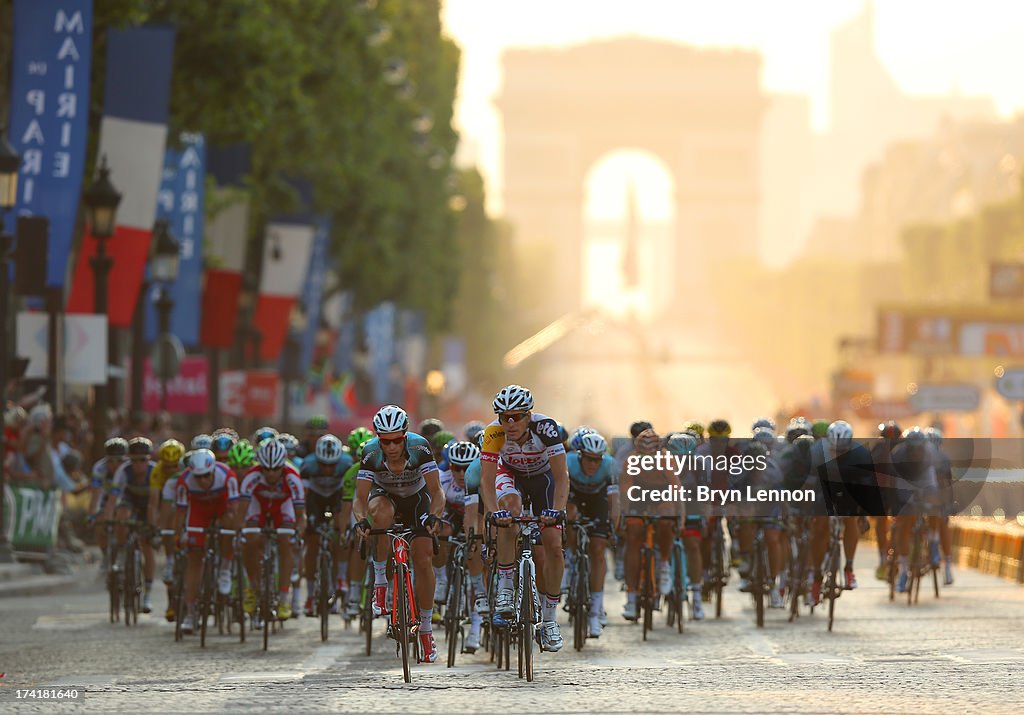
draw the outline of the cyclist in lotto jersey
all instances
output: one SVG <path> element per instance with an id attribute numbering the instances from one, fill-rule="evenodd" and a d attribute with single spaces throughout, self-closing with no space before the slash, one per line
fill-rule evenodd
<path id="1" fill-rule="evenodd" d="M 537 585 L 541 601 L 540 643 L 542 650 L 556 652 L 562 648 L 563 640 L 556 620 L 564 563 L 560 532 L 567 501 L 569 483 L 564 445 L 556 421 L 533 411 L 534 401 L 531 391 L 518 385 L 509 385 L 498 392 L 492 405 L 498 418 L 485 428 L 482 448 L 481 491 L 485 502 L 498 504 L 492 518 L 499 524 L 509 524 L 511 517 L 521 515 L 525 507 L 542 520 L 541 540 L 543 548 L 534 552 L 538 562 Z M 516 533 L 514 529 L 498 529 L 498 587 L 495 603 L 498 618 L 514 613 L 513 579 Z"/>
<path id="2" fill-rule="evenodd" d="M 366 539 L 372 519 L 373 528 L 387 528 L 398 522 L 414 530 L 410 546 L 415 587 L 415 598 L 419 611 L 419 634 L 423 662 L 436 662 L 437 651 L 432 633 L 431 604 L 435 586 L 431 561 L 433 548 L 430 537 L 439 533 L 445 499 L 440 487 L 438 470 L 429 444 L 421 435 L 408 432 L 409 421 L 406 412 L 398 406 L 386 405 L 375 414 L 373 422 L 377 437 L 364 445 L 364 452 L 358 475 L 356 497 L 353 507 L 359 533 Z M 378 616 L 387 610 L 387 556 L 390 546 L 385 539 L 375 538 L 373 556 L 375 579 L 373 610 Z"/>

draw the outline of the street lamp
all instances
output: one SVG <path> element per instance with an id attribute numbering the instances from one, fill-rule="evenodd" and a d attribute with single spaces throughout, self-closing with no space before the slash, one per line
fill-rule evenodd
<path id="1" fill-rule="evenodd" d="M 20 157 L 7 140 L 5 128 L 0 126 L 0 322 L 0 395 L 0 408 L 6 413 L 9 354 L 10 350 L 8 343 L 10 334 L 8 317 L 10 297 L 9 274 L 10 253 L 14 242 L 14 237 L 6 231 L 3 220 L 6 213 L 15 206 L 17 198 L 17 182 L 21 161 Z M 12 550 L 7 540 L 3 514 L 3 506 L 6 487 L 6 429 L 0 432 L 0 563 L 12 563 L 14 559 Z"/>
<path id="2" fill-rule="evenodd" d="M 107 279 L 114 260 L 106 253 L 106 241 L 115 233 L 117 209 L 122 197 L 110 180 L 110 172 L 104 155 L 98 171 L 98 175 L 83 193 L 87 220 L 92 234 L 97 240 L 97 251 L 90 261 L 94 276 L 94 313 L 103 315 L 107 314 Z M 102 383 L 94 387 L 94 450 L 97 454 L 107 435 L 108 384 Z M 108 362 L 113 356 L 116 346 L 112 331 L 108 323 Z"/>
<path id="3" fill-rule="evenodd" d="M 161 351 L 160 389 L 160 410 L 167 411 L 167 394 L 166 383 L 169 373 L 170 356 L 166 354 L 168 350 L 168 341 L 171 331 L 170 326 L 171 314 L 174 304 L 167 286 L 177 280 L 180 266 L 180 245 L 170 232 L 169 220 L 160 218 L 154 227 L 154 249 L 151 261 L 151 270 L 154 279 L 161 283 L 161 290 L 155 305 L 158 314 L 159 336 L 159 343 Z"/>

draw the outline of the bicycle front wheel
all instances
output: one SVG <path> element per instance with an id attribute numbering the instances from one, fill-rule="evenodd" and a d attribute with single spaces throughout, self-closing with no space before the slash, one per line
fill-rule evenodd
<path id="1" fill-rule="evenodd" d="M 444 619 L 445 625 L 445 634 L 447 649 L 447 667 L 453 667 L 458 652 L 458 648 L 463 606 L 464 591 L 465 591 L 463 579 L 464 573 L 461 567 L 457 567 L 453 570 L 449 584 L 449 595 Z"/>
<path id="2" fill-rule="evenodd" d="M 404 679 L 406 683 L 411 683 L 409 656 L 410 623 L 409 606 L 409 596 L 407 592 L 407 565 L 403 563 L 396 563 L 395 574 L 395 597 L 394 610 L 397 615 L 397 621 L 398 631 L 395 635 L 399 643 L 399 648 L 402 660 Z"/>
<path id="3" fill-rule="evenodd" d="M 319 560 L 319 574 L 317 575 L 318 607 L 320 622 L 320 631 L 322 643 L 328 640 L 330 606 L 330 600 L 333 580 L 332 576 L 333 570 L 331 555 L 329 550 L 324 549 Z"/>
<path id="4" fill-rule="evenodd" d="M 582 650 L 586 642 L 589 617 L 588 601 L 589 597 L 589 566 L 588 557 L 584 554 L 580 554 L 575 565 L 574 576 L 572 582 L 572 614 L 574 630 L 574 646 L 577 651 Z"/>
<path id="5" fill-rule="evenodd" d="M 520 585 L 522 593 L 520 605 L 520 641 L 519 646 L 526 680 L 531 683 L 534 679 L 534 652 L 533 648 L 536 631 L 534 608 L 535 580 L 532 568 L 532 563 L 525 561 L 523 569 L 523 577 Z"/>

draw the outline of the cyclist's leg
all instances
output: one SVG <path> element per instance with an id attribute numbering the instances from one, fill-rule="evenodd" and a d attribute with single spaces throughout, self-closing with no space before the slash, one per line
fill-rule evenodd
<path id="1" fill-rule="evenodd" d="M 291 589 L 291 576 L 295 559 L 294 549 L 291 535 L 277 535 L 279 564 L 278 587 L 280 600 L 280 604 L 290 603 L 288 599 Z M 296 525 L 296 519 L 293 502 L 290 498 L 281 503 L 279 508 L 272 511 L 268 516 L 272 521 L 275 528 L 287 528 L 294 529 Z"/>
<path id="2" fill-rule="evenodd" d="M 317 493 L 307 489 L 305 504 L 307 518 L 306 523 L 304 544 L 303 575 L 306 581 L 306 599 L 305 610 L 307 615 L 311 615 L 313 611 L 314 591 L 313 593 L 319 550 L 319 535 L 316 529 L 321 520 L 325 518 L 325 514 L 328 509 L 328 499 Z M 322 577 L 333 578 L 330 574 L 320 576 Z"/>
<path id="3" fill-rule="evenodd" d="M 260 582 L 261 562 L 260 558 L 264 547 L 263 534 L 245 534 L 242 557 L 248 579 L 249 590 L 254 591 Z M 245 527 L 258 528 L 263 525 L 265 517 L 257 499 L 250 499 L 245 514 Z"/>
<path id="4" fill-rule="evenodd" d="M 555 622 L 561 597 L 560 586 L 565 567 L 562 546 L 562 525 L 542 526 L 541 535 L 542 549 L 535 552 L 534 557 L 537 563 L 537 588 L 541 598 L 541 617 L 543 622 Z M 518 480 L 517 486 L 527 497 L 535 516 L 539 516 L 544 510 L 553 508 L 554 486 L 554 477 L 549 469 L 544 475 Z"/>
<path id="5" fill-rule="evenodd" d="M 514 525 L 510 528 L 498 528 L 496 532 L 497 544 L 498 576 L 498 596 L 512 591 L 514 582 L 515 544 L 517 529 Z M 523 506 L 523 499 L 521 493 L 516 489 L 514 477 L 510 474 L 499 463 L 495 484 L 498 510 L 507 510 L 514 516 L 522 516 Z M 507 605 L 511 607 L 511 598 Z"/>
<path id="6" fill-rule="evenodd" d="M 625 578 L 627 593 L 627 612 L 632 612 L 635 619 L 637 594 L 639 583 L 640 561 L 640 551 L 645 538 L 645 525 L 641 518 L 626 516 L 625 521 L 626 540 L 625 555 Z"/>

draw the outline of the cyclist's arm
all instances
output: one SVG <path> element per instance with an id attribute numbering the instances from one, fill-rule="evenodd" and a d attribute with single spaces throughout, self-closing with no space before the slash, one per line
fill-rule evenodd
<path id="1" fill-rule="evenodd" d="M 465 504 L 463 523 L 465 537 L 468 543 L 471 530 L 475 532 L 478 519 L 479 506 L 477 501 Z"/>
<path id="2" fill-rule="evenodd" d="M 439 473 L 437 469 L 432 469 L 423 475 L 427 487 L 431 502 L 430 509 L 430 513 L 439 519 L 443 518 L 444 511 L 446 503 L 446 498 L 440 483 Z"/>
<path id="3" fill-rule="evenodd" d="M 482 458 L 480 466 L 480 482 L 479 493 L 486 509 L 493 511 L 497 509 L 496 485 L 495 485 L 497 466 L 497 462 Z"/>
<path id="4" fill-rule="evenodd" d="M 352 504 L 352 508 L 356 522 L 362 521 L 368 517 L 368 498 L 372 485 L 372 481 L 365 479 L 359 479 L 356 484 L 355 497 Z"/>
<path id="5" fill-rule="evenodd" d="M 154 525 L 157 525 L 159 520 L 159 507 L 162 489 L 155 489 L 151 482 L 151 486 L 149 492 L 147 513 L 149 522 Z"/>

